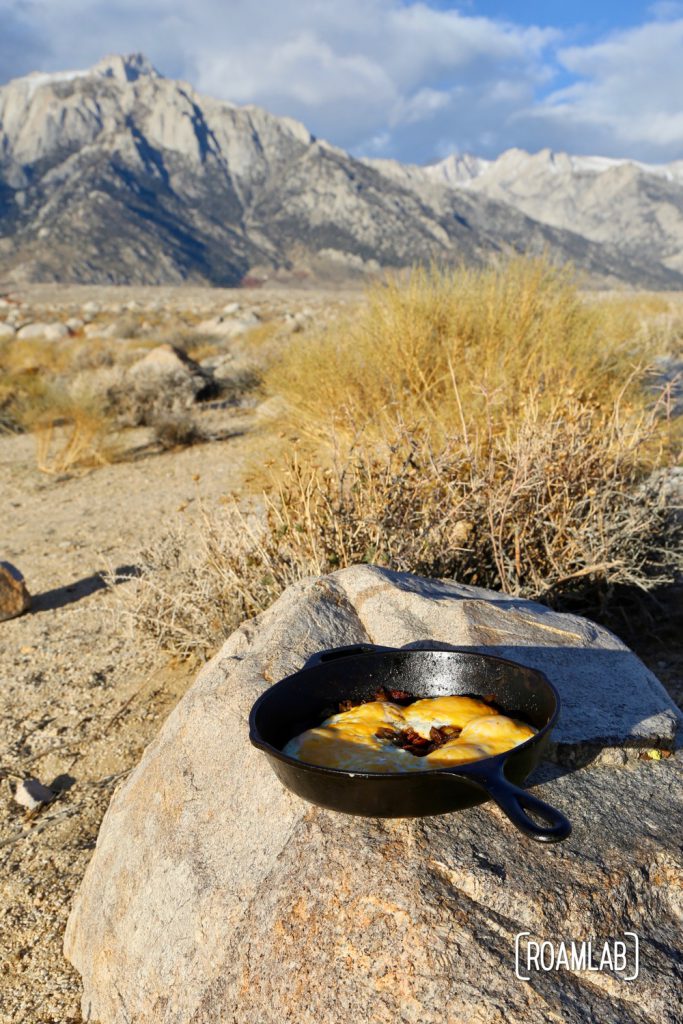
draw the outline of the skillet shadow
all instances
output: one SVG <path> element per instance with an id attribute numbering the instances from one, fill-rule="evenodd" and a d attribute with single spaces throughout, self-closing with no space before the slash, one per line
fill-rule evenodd
<path id="1" fill-rule="evenodd" d="M 60 608 L 79 601 L 107 588 L 110 584 L 107 580 L 109 575 L 102 571 L 65 585 L 33 596 L 32 602 L 29 614 L 33 614 Z M 130 565 L 116 567 L 110 578 L 112 585 L 119 585 L 140 575 L 141 571 L 139 567 Z"/>
<path id="2" fill-rule="evenodd" d="M 411 642 L 398 649 L 368 643 L 360 645 L 369 652 L 425 650 L 454 651 L 496 656 L 547 673 L 561 697 L 560 718 L 553 731 L 548 752 L 526 781 L 525 788 L 563 777 L 589 765 L 606 752 L 643 751 L 656 747 L 673 751 L 681 748 L 681 712 L 665 693 L 653 687 L 651 673 L 642 665 L 642 688 L 638 692 L 640 699 L 624 689 L 624 680 L 633 680 L 634 656 L 630 650 L 596 648 L 484 645 L 453 645 L 443 642 L 426 639 Z M 671 721 L 677 720 L 678 726 L 673 743 L 671 735 L 657 735 L 650 731 L 641 736 L 636 733 L 637 728 L 654 714 L 670 711 Z M 304 668 L 318 665 L 321 652 L 307 659 Z M 555 672 L 548 673 L 548 655 L 555 659 Z M 510 606 L 516 599 L 497 602 Z M 326 664 L 335 665 L 336 659 L 326 659 Z M 528 607 L 528 602 L 518 601 L 519 605 Z M 453 598 L 452 592 L 443 597 Z"/>

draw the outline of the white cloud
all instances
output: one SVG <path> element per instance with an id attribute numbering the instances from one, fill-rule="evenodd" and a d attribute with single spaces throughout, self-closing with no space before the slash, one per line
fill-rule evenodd
<path id="1" fill-rule="evenodd" d="M 651 4 L 648 8 L 648 13 L 655 17 L 663 20 L 674 19 L 683 16 L 683 3 L 678 0 L 662 0 Z"/>
<path id="2" fill-rule="evenodd" d="M 504 120 L 514 99 L 500 87 L 500 81 L 514 79 L 517 101 L 522 91 L 529 101 L 537 84 L 547 73 L 543 55 L 546 47 L 558 37 L 555 31 L 504 25 L 485 18 L 465 17 L 454 11 L 435 10 L 423 3 L 402 4 L 396 0 L 347 0 L 342 4 L 302 0 L 288 5 L 286 26 L 277 15 L 271 23 L 262 8 L 245 6 L 233 20 L 231 44 L 225 51 L 196 62 L 198 88 L 215 95 L 259 103 L 276 112 L 299 117 L 315 133 L 360 153 L 367 147 L 389 155 L 426 160 L 436 156 L 436 138 L 446 130 L 463 145 L 477 145 L 479 121 Z"/>
<path id="3" fill-rule="evenodd" d="M 578 79 L 574 84 L 552 94 L 541 104 L 516 116 L 522 121 L 531 116 L 554 136 L 561 135 L 576 149 L 582 137 L 594 146 L 602 144 L 600 152 L 606 155 L 629 155 L 643 159 L 674 159 L 683 156 L 683 18 L 670 22 L 658 21 L 616 34 L 598 44 L 560 49 L 557 60 Z"/>
<path id="4" fill-rule="evenodd" d="M 300 118 L 314 133 L 350 150 L 421 162 L 437 158 L 449 150 L 468 150 L 490 156 L 509 146 L 566 148 L 572 151 L 662 159 L 682 157 L 683 21 L 678 19 L 680 3 L 661 1 L 650 6 L 649 24 L 581 46 L 568 46 L 561 32 L 550 27 L 532 27 L 471 15 L 472 5 L 459 4 L 460 12 L 409 0 L 229 0 L 21 0 L 0 0 L 0 81 L 18 73 L 88 66 L 109 52 L 144 51 L 163 73 L 189 80 L 201 91 L 240 103 L 257 103 L 275 112 Z M 547 94 L 558 79 L 571 84 Z"/>

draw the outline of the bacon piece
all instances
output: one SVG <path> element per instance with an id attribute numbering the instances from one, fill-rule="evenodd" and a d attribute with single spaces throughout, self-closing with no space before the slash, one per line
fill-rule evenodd
<path id="1" fill-rule="evenodd" d="M 351 710 L 355 707 L 360 706 L 361 702 L 357 702 L 350 700 L 345 700 L 340 702 L 339 701 L 338 709 L 339 713 L 344 712 Z"/>
<path id="2" fill-rule="evenodd" d="M 461 734 L 462 728 L 454 725 L 444 725 L 440 727 L 432 726 L 430 730 L 430 737 L 437 747 L 443 745 L 446 741 Z"/>
<path id="3" fill-rule="evenodd" d="M 388 691 L 392 702 L 402 705 L 408 705 L 417 699 L 410 693 L 406 691 L 396 689 L 392 689 Z"/>

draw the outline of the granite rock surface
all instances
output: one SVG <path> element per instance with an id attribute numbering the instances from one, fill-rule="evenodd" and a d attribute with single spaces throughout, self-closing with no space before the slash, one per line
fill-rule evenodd
<path id="1" fill-rule="evenodd" d="M 201 673 L 112 801 L 67 927 L 65 953 L 83 976 L 83 1018 L 109 1024 L 128 1022 L 273 1024 L 333 1022 L 476 1022 L 674 1024 L 680 1008 L 681 834 L 681 761 L 673 752 L 679 713 L 653 675 L 615 637 L 591 622 L 493 592 L 362 566 L 292 585 L 268 611 L 241 626 Z M 543 669 L 563 695 L 563 714 L 555 734 L 554 760 L 542 764 L 529 781 L 533 791 L 569 815 L 575 828 L 567 842 L 547 847 L 525 839 L 492 803 L 441 817 L 389 820 L 348 817 L 314 807 L 286 791 L 248 739 L 247 716 L 254 699 L 272 682 L 300 668 L 318 650 L 365 641 L 393 646 L 454 646 L 501 654 Z M 629 930 L 640 939 L 640 976 L 628 982 L 623 971 L 532 970 L 526 982 L 515 976 L 515 936 L 555 942 L 616 940 Z"/>

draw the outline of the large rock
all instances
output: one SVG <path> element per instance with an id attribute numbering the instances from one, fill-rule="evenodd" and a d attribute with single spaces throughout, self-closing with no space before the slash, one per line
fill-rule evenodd
<path id="1" fill-rule="evenodd" d="M 204 375 L 200 366 L 180 349 L 168 343 L 164 343 L 155 347 L 129 367 L 129 374 L 134 377 L 179 378 L 192 380 L 196 377 L 202 379 Z"/>
<path id="2" fill-rule="evenodd" d="M 240 627 L 203 671 L 111 803 L 67 927 L 65 953 L 84 977 L 83 1018 L 109 1024 L 129 1021 L 195 1024 L 337 1024 L 380 1022 L 531 1022 L 674 1023 L 681 1006 L 675 965 L 680 894 L 681 765 L 679 759 L 640 760 L 649 750 L 672 746 L 679 714 L 656 679 L 613 635 L 585 620 L 500 594 L 368 567 L 356 567 L 294 585 L 266 612 Z M 318 809 L 286 792 L 247 737 L 247 715 L 253 701 L 270 683 L 299 668 L 319 649 L 366 641 L 406 647 L 434 642 L 502 654 L 543 669 L 561 691 L 565 707 L 555 735 L 555 761 L 535 773 L 536 792 L 569 814 L 575 828 L 568 842 L 548 848 L 527 840 L 490 804 L 437 818 L 392 820 L 353 818 Z M 640 936 L 640 976 L 630 983 L 610 972 L 533 971 L 528 982 L 514 977 L 515 936 L 521 932 L 556 941 L 617 938 L 627 930 Z"/>
<path id="3" fill-rule="evenodd" d="M 139 393 L 163 393 L 170 401 L 182 406 L 190 405 L 206 391 L 211 389 L 212 377 L 210 373 L 189 357 L 183 350 L 168 343 L 164 343 L 155 347 L 128 368 L 128 378 L 134 390 Z"/>
<path id="4" fill-rule="evenodd" d="M 23 575 L 11 564 L 7 562 L 0 562 L 0 621 L 11 619 L 21 615 L 31 608 L 31 597 L 25 583 Z"/>

